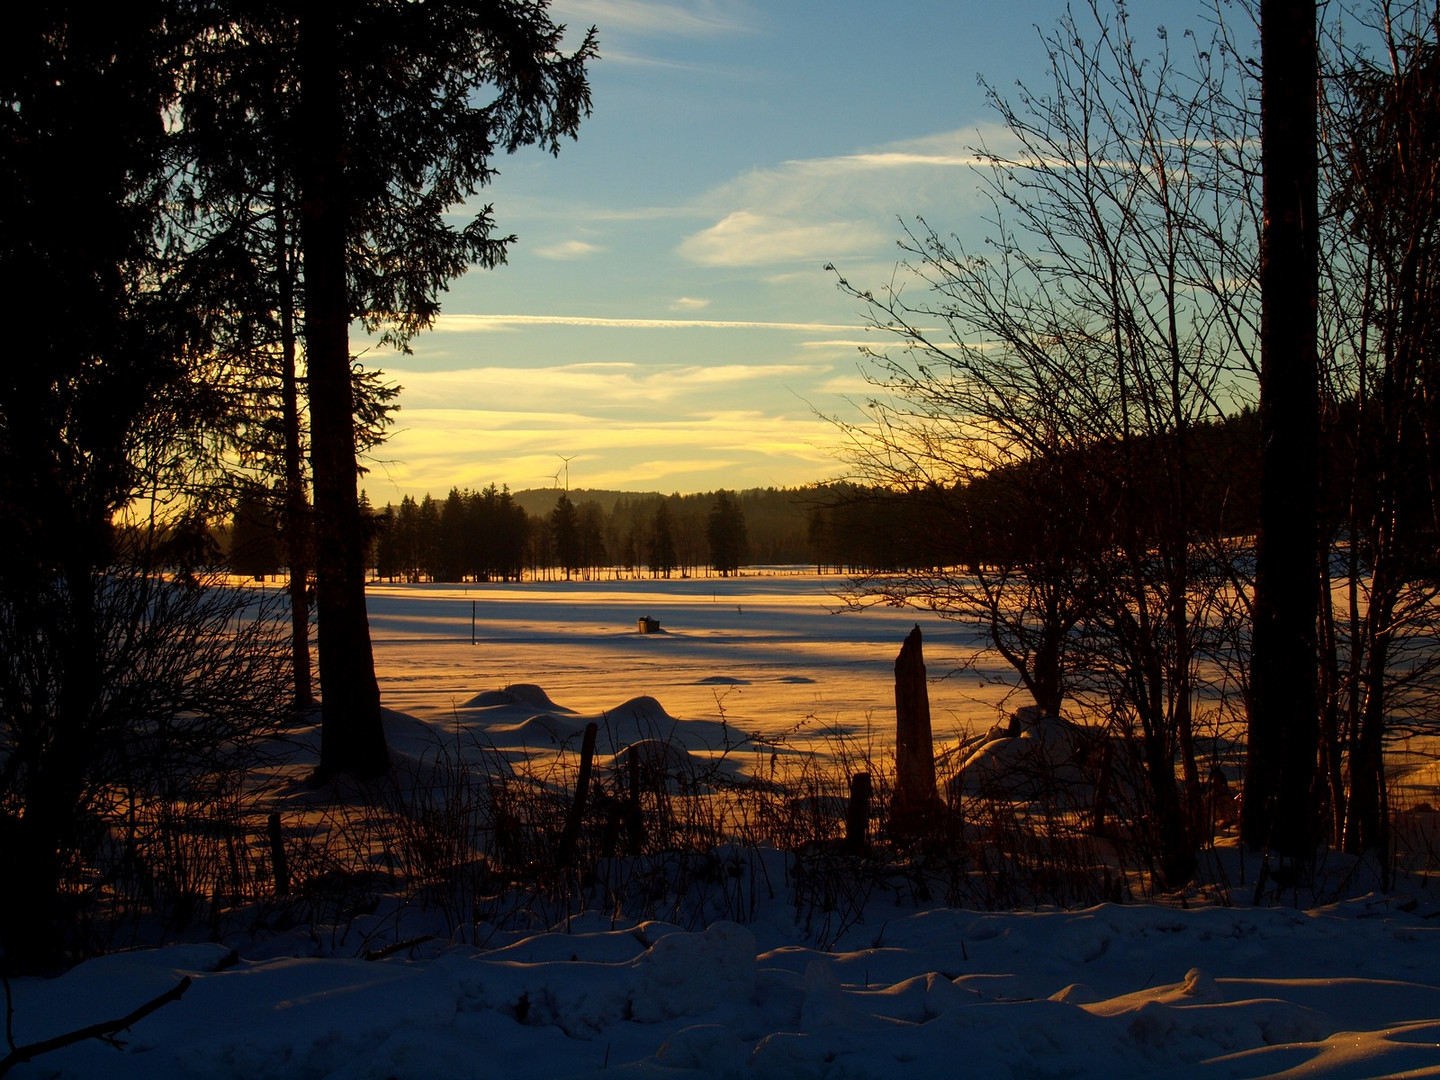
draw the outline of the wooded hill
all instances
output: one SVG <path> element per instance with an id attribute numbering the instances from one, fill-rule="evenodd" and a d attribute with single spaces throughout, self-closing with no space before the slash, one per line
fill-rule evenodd
<path id="1" fill-rule="evenodd" d="M 1036 544 L 1054 543 L 1058 534 L 1105 545 L 1105 522 L 1115 519 L 1117 493 L 1107 481 L 1121 447 L 1102 444 L 1040 462 L 997 469 L 956 488 L 917 485 L 906 491 L 851 483 L 668 495 L 595 489 L 453 490 L 441 500 L 429 495 L 369 510 L 374 531 L 371 564 L 383 578 L 413 580 L 511 579 L 567 573 L 591 576 L 615 568 L 661 576 L 699 573 L 738 560 L 737 565 L 809 565 L 823 571 L 864 574 L 936 566 L 997 565 Z M 1246 536 L 1254 532 L 1256 416 L 1247 411 L 1187 433 L 1194 510 L 1211 535 Z M 262 507 L 246 503 L 237 514 L 230 542 L 232 568 L 243 573 L 274 573 L 284 560 Z M 1332 514 L 1351 499 L 1354 477 L 1334 463 L 1343 453 L 1325 453 L 1326 491 Z M 1334 448 L 1356 421 L 1351 413 L 1335 419 L 1325 444 Z M 1158 460 L 1158 448 L 1142 437 L 1126 453 L 1132 461 Z M 728 553 L 717 560 L 717 542 Z"/>

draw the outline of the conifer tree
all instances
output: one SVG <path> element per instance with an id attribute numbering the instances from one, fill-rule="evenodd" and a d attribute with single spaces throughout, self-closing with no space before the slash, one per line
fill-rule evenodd
<path id="1" fill-rule="evenodd" d="M 453 225 L 448 210 L 475 195 L 495 174 L 494 156 L 532 144 L 556 154 L 564 137 L 573 137 L 590 104 L 585 64 L 596 55 L 593 30 L 572 53 L 561 49 L 564 29 L 550 21 L 546 0 L 504 0 L 484 7 L 451 0 L 415 4 L 389 0 L 369 0 L 340 7 L 302 2 L 220 8 L 203 50 L 261 55 L 282 74 L 257 90 L 249 81 L 250 63 L 221 66 L 192 105 L 200 111 L 208 94 L 233 99 L 213 131 L 223 141 L 227 117 L 265 115 L 274 85 L 286 85 L 286 102 L 248 145 L 251 162 L 226 172 L 246 199 L 254 178 L 272 172 L 290 178 L 299 204 L 299 248 L 315 509 L 319 666 L 322 691 L 322 750 L 319 774 L 383 772 L 386 760 L 364 602 L 363 530 L 358 510 L 356 398 L 348 335 L 352 319 L 398 348 L 433 321 L 448 282 L 473 264 L 491 268 L 503 262 L 511 237 L 497 235 L 488 205 L 463 226 Z M 223 206 L 226 191 L 218 178 L 205 203 Z"/>

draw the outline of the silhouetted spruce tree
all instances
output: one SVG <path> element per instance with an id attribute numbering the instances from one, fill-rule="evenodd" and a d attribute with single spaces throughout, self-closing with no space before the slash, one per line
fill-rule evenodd
<path id="1" fill-rule="evenodd" d="M 281 548 L 279 540 L 278 524 L 269 493 L 262 489 L 246 488 L 237 499 L 228 540 L 228 563 L 232 573 L 257 577 L 276 574 L 281 564 Z"/>
<path id="2" fill-rule="evenodd" d="M 670 578 L 677 566 L 677 556 L 673 522 L 668 505 L 665 501 L 660 501 L 656 507 L 649 542 L 648 561 L 652 577 Z"/>
<path id="3" fill-rule="evenodd" d="M 143 813 L 165 794 L 145 785 L 159 775 L 176 782 L 200 754 L 236 747 L 263 717 L 275 694 L 269 619 L 248 613 L 240 591 L 194 585 L 208 551 L 205 480 L 221 410 L 195 362 L 211 345 L 204 303 L 197 302 L 185 270 L 186 247 L 175 216 L 172 119 L 191 12 L 184 4 L 144 2 L 83 11 L 62 5 L 33 5 L 7 14 L 7 44 L 16 51 L 0 71 L 0 291 L 23 317 L 14 324 L 0 382 L 0 758 L 0 863 L 12 869 L 0 894 L 0 931 L 7 967 L 44 965 L 97 944 L 90 899 L 125 873 L 154 871 L 142 826 L 113 814 L 117 804 Z M 119 837 L 133 844 L 129 866 L 96 866 L 99 854 Z M 189 770 L 183 781 L 207 792 L 213 776 Z M 156 896 L 166 887 L 158 872 L 149 879 Z"/>
<path id="4" fill-rule="evenodd" d="M 739 504 L 728 491 L 721 489 L 716 494 L 708 516 L 707 529 L 712 567 L 723 576 L 729 576 L 737 573 L 747 555 L 747 537 L 745 516 Z"/>
<path id="5" fill-rule="evenodd" d="M 300 402 L 303 264 L 299 224 L 298 68 L 296 19 L 278 4 L 206 9 L 218 19 L 193 38 L 183 66 L 177 145 L 185 167 L 178 195 L 190 218 L 190 278 L 209 295 L 215 334 L 210 380 L 224 386 L 234 409 L 226 433 L 232 456 L 246 474 L 285 477 L 276 499 L 290 572 L 295 700 L 300 708 L 312 704 L 308 576 L 313 559 L 305 415 Z M 351 371 L 357 453 L 365 453 L 384 439 L 397 389 L 357 366 Z M 363 249 L 366 229 L 352 217 L 352 250 Z"/>
<path id="6" fill-rule="evenodd" d="M 570 580 L 573 575 L 582 565 L 582 541 L 578 511 L 568 495 L 562 491 L 551 513 L 549 522 L 555 562 L 564 571 L 566 580 Z"/>
<path id="7" fill-rule="evenodd" d="M 322 734 L 320 773 L 378 774 L 387 764 L 364 602 L 364 569 L 359 556 L 354 420 L 347 326 L 353 314 L 397 344 L 432 322 L 448 281 L 474 263 L 491 266 L 503 261 L 508 238 L 493 237 L 489 207 L 459 230 L 443 216 L 494 176 L 493 154 L 537 143 L 554 154 L 590 107 L 585 65 L 595 52 L 593 32 L 572 55 L 560 51 L 562 30 L 549 21 L 544 0 L 507 0 L 482 7 L 461 3 L 406 4 L 378 0 L 339 8 L 302 4 L 298 10 L 302 227 L 306 306 L 306 336 L 316 511 Z M 355 245 L 357 223 L 363 223 L 365 242 Z"/>
<path id="8" fill-rule="evenodd" d="M 493 483 L 478 493 L 471 493 L 468 499 L 469 513 L 467 520 L 468 537 L 473 555 L 472 571 L 479 580 L 518 580 L 524 567 L 529 521 L 524 509 L 517 504 L 508 489 L 502 489 Z"/>
<path id="9" fill-rule="evenodd" d="M 604 539 L 605 515 L 599 503 L 594 500 L 587 500 L 578 507 L 577 526 L 580 546 L 579 559 L 588 576 L 603 569 L 609 563 L 609 553 Z"/>
<path id="10" fill-rule="evenodd" d="M 507 0 L 482 6 L 445 0 L 421 5 L 388 0 L 369 0 L 336 8 L 304 3 L 220 6 L 198 52 L 220 60 L 193 102 L 199 116 L 207 94 L 226 101 L 205 150 L 212 155 L 237 116 L 252 118 L 243 161 L 223 157 L 227 168 L 209 176 L 206 204 L 234 207 L 253 199 L 257 181 L 276 194 L 273 221 L 280 227 L 282 192 L 293 191 L 299 208 L 299 236 L 314 481 L 323 730 L 321 772 L 371 773 L 383 768 L 383 745 L 364 610 L 355 473 L 364 422 L 348 345 L 348 326 L 354 318 L 399 348 L 434 319 L 447 282 L 470 266 L 502 263 L 510 237 L 496 236 L 489 206 L 460 226 L 447 213 L 477 193 L 495 174 L 493 157 L 532 144 L 557 153 L 562 139 L 574 135 L 590 104 L 585 65 L 595 54 L 593 30 L 571 54 L 560 50 L 563 29 L 550 21 L 545 0 Z M 235 185 L 227 204 L 225 182 Z"/>
<path id="11" fill-rule="evenodd" d="M 437 577 L 440 581 L 455 582 L 463 580 L 471 571 L 471 561 L 467 548 L 472 524 L 466 503 L 466 497 L 456 488 L 452 488 L 440 510 L 440 532 L 437 545 L 440 559 Z"/>
<path id="12" fill-rule="evenodd" d="M 13 311 L 26 313 L 12 328 L 0 389 L 0 626 L 10 635 L 53 643 L 53 688 L 44 677 L 28 687 L 17 642 L 5 641 L 0 693 L 6 739 L 0 806 L 0 856 L 14 869 L 0 902 L 0 930 L 12 963 L 26 963 L 54 947 L 58 881 L 80 842 L 82 796 L 95 734 L 89 723 L 103 694 L 94 574 L 114 557 L 111 515 L 137 491 L 128 443 L 183 370 L 174 362 L 181 342 L 166 327 L 163 298 L 144 286 L 161 262 L 152 238 L 158 226 L 164 152 L 162 115 L 173 93 L 166 25 L 174 7 L 156 3 L 71 21 L 54 5 L 37 5 L 7 14 L 7 48 L 16 50 L 0 72 L 0 288 Z"/>

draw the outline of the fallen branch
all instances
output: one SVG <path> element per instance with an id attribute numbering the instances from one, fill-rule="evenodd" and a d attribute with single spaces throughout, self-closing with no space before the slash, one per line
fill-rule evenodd
<path id="1" fill-rule="evenodd" d="M 434 935 L 427 934 L 392 943 L 382 948 L 374 950 L 368 950 L 363 953 L 363 958 L 368 961 L 380 960 L 427 942 L 434 939 Z"/>
<path id="2" fill-rule="evenodd" d="M 0 1077 L 15 1066 L 30 1061 L 35 1057 L 88 1039 L 105 1037 L 128 1028 L 169 1002 L 179 1000 L 191 985 L 192 979 L 187 975 L 174 987 L 119 1019 L 101 1022 L 41 1041 L 14 1048 L 0 1061 Z"/>

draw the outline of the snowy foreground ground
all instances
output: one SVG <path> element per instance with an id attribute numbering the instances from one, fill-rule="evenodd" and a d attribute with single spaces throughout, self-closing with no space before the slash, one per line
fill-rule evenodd
<path id="1" fill-rule="evenodd" d="M 728 896 L 744 917 L 699 927 L 617 922 L 600 910 L 489 937 L 482 947 L 455 941 L 434 913 L 381 908 L 345 923 L 114 954 L 87 962 L 56 979 L 13 981 L 12 1046 L 121 1016 L 190 976 L 189 989 L 110 1043 L 94 1040 L 41 1056 L 11 1073 L 14 1077 L 213 1078 L 684 1077 L 1440 1077 L 1440 894 L 1422 876 L 1403 877 L 1389 894 L 1359 891 L 1318 904 L 1249 905 L 1255 872 L 1227 853 L 1231 905 L 1108 905 L 1077 911 L 982 912 L 917 906 L 881 888 L 824 950 L 797 911 L 783 854 L 736 849 Z M 894 611 L 832 617 L 814 579 L 681 583 L 666 596 L 648 585 L 509 590 L 379 590 L 371 597 L 379 662 L 397 757 L 413 762 L 426 729 L 481 732 L 503 749 L 634 710 L 635 698 L 688 737 L 752 727 L 804 738 L 809 727 L 866 733 L 891 715 L 890 664 L 914 615 Z M 982 671 L 933 685 L 937 734 L 989 725 L 1004 692 Z M 942 675 L 969 645 L 964 633 L 923 621 L 932 678 Z M 511 682 L 539 683 L 559 705 L 539 710 L 495 692 Z M 432 938 L 373 960 L 388 942 L 428 934 Z M 637 616 L 657 617 L 668 634 L 637 635 Z"/>

